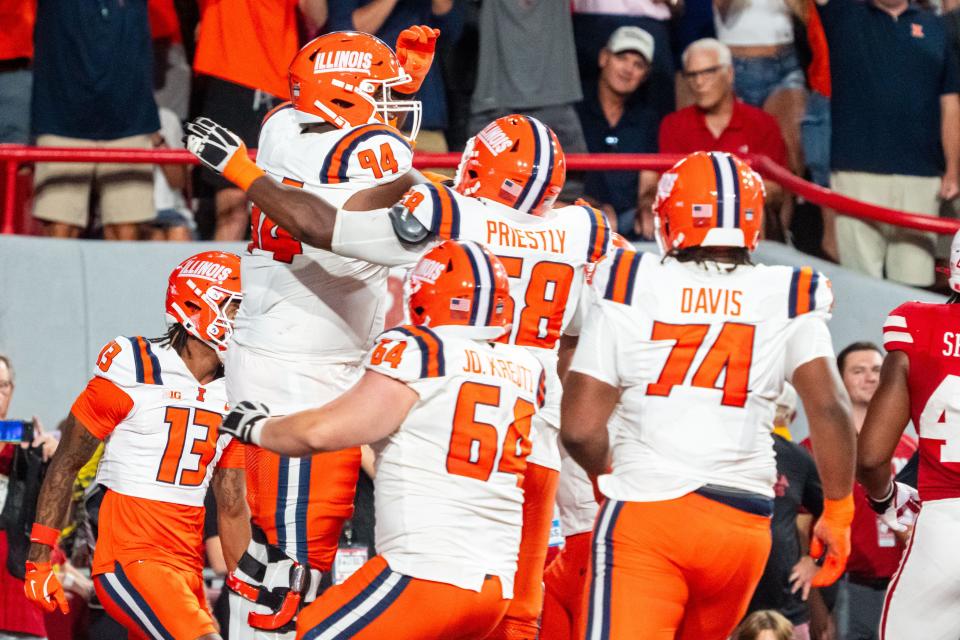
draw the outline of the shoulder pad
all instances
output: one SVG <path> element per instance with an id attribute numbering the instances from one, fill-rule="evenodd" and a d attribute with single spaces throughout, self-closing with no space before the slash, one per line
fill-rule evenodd
<path id="1" fill-rule="evenodd" d="M 637 251 L 622 249 L 616 249 L 599 263 L 593 276 L 592 284 L 598 297 L 622 304 L 631 304 L 639 267 L 644 254 Z"/>
<path id="2" fill-rule="evenodd" d="M 416 185 L 406 192 L 398 205 L 403 207 L 427 229 L 437 236 L 443 239 L 456 239 L 460 238 L 461 220 L 461 210 L 458 194 L 448 187 L 433 183 Z"/>
<path id="3" fill-rule="evenodd" d="M 817 311 L 828 314 L 831 312 L 834 301 L 831 282 L 824 274 L 806 266 L 793 269 L 790 278 L 789 285 L 787 314 L 790 319 L 809 312 Z"/>
<path id="4" fill-rule="evenodd" d="M 338 140 L 328 152 L 321 166 L 320 173 L 320 182 L 334 184 L 355 181 L 377 184 L 391 182 L 411 169 L 413 153 L 407 140 L 396 130 L 384 124 L 370 124 L 357 127 L 349 131 Z"/>
<path id="5" fill-rule="evenodd" d="M 162 371 L 159 360 L 154 352 L 154 347 L 149 340 L 141 336 L 118 337 L 105 345 L 100 351 L 93 369 L 94 375 L 107 379 L 122 387 L 129 387 L 139 384 L 163 385 Z"/>
<path id="6" fill-rule="evenodd" d="M 366 367 L 377 372 L 406 382 L 435 377 L 444 377 L 446 373 L 442 341 L 436 333 L 427 327 L 407 325 L 386 331 L 377 338 L 375 346 L 367 356 Z"/>
<path id="7" fill-rule="evenodd" d="M 430 229 L 423 225 L 401 201 L 389 209 L 388 213 L 395 232 L 397 236 L 402 242 L 410 244 L 419 244 L 428 238 L 431 234 Z"/>

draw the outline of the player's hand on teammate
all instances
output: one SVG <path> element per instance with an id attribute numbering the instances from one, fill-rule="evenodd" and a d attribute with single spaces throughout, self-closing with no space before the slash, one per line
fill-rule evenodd
<path id="1" fill-rule="evenodd" d="M 62 585 L 50 562 L 35 562 L 27 561 L 24 583 L 24 590 L 27 598 L 38 605 L 46 612 L 53 612 L 58 607 L 63 614 L 69 613 L 69 604 Z"/>
<path id="2" fill-rule="evenodd" d="M 808 555 L 804 555 L 792 568 L 789 578 L 791 593 L 801 592 L 802 599 L 806 601 L 809 595 L 812 585 L 813 578 L 820 569 L 815 560 Z"/>
<path id="3" fill-rule="evenodd" d="M 435 53 L 436 41 L 440 34 L 440 30 L 421 25 L 414 25 L 402 31 L 398 37 L 395 50 L 398 61 L 403 68 L 411 77 L 410 81 L 394 88 L 397 92 L 405 94 L 413 94 L 418 92 L 431 66 Z"/>
<path id="4" fill-rule="evenodd" d="M 258 424 L 270 417 L 269 408 L 261 402 L 242 401 L 232 408 L 224 418 L 219 428 L 220 434 L 228 434 L 245 444 L 259 444 Z"/>
<path id="5" fill-rule="evenodd" d="M 812 587 L 824 587 L 833 584 L 844 572 L 851 550 L 850 532 L 854 511 L 852 494 L 844 498 L 836 500 L 824 499 L 824 512 L 814 526 L 813 535 L 810 545 L 810 556 L 817 560 L 822 559 L 822 566 L 810 582 Z"/>
<path id="6" fill-rule="evenodd" d="M 240 137 L 228 129 L 205 117 L 199 117 L 187 123 L 183 141 L 187 149 L 199 159 L 203 165 L 216 172 L 246 191 L 252 182 L 265 174 L 249 157 L 247 147 Z"/>
<path id="7" fill-rule="evenodd" d="M 879 516 L 881 520 L 892 530 L 896 532 L 905 532 L 914 525 L 920 510 L 920 501 L 918 491 L 911 486 L 898 482 L 892 482 L 887 495 L 880 500 L 876 500 L 868 495 L 868 501 L 871 507 Z"/>

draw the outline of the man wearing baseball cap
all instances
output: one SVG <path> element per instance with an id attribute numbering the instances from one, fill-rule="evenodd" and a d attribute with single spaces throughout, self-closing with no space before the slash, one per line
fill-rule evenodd
<path id="1" fill-rule="evenodd" d="M 584 99 L 577 107 L 589 153 L 656 153 L 659 118 L 648 97 L 644 85 L 649 76 L 655 48 L 653 35 L 637 26 L 623 26 L 614 31 L 598 56 L 599 76 L 595 87 L 585 89 Z M 588 173 L 584 189 L 585 195 L 603 209 L 611 221 L 616 217 L 618 233 L 630 238 L 635 237 L 634 222 L 637 204 L 638 176 L 637 171 L 595 171 Z"/>

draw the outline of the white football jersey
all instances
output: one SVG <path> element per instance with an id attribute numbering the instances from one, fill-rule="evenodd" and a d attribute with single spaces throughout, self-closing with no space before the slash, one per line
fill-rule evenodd
<path id="1" fill-rule="evenodd" d="M 589 312 L 571 368 L 621 389 L 620 401 L 614 414 L 617 428 L 612 431 L 613 473 L 599 478 L 602 493 L 617 500 L 652 501 L 676 498 L 707 484 L 735 488 L 772 497 L 775 478 L 775 462 L 771 435 L 776 398 L 799 365 L 819 357 L 834 357 L 827 324 L 833 297 L 827 277 L 807 267 L 703 265 L 647 254 L 619 250 L 599 265 L 593 284 L 598 299 Z"/>
<path id="2" fill-rule="evenodd" d="M 521 532 L 523 493 L 521 483 L 530 447 L 531 420 L 544 399 L 545 378 L 541 364 L 527 350 L 477 339 L 477 327 L 449 326 L 433 328 L 404 326 L 382 333 L 366 361 L 366 368 L 402 381 L 419 394 L 419 399 L 395 434 L 373 445 L 376 452 L 376 548 L 393 570 L 417 578 L 447 583 L 479 592 L 487 574 L 500 577 L 504 598 L 512 598 Z"/>
<path id="3" fill-rule="evenodd" d="M 244 348 L 282 360 L 298 362 L 359 364 L 375 336 L 382 330 L 388 269 L 362 261 L 348 259 L 297 241 L 254 207 L 252 213 L 252 240 L 242 260 L 244 298 L 235 321 L 234 342 Z M 304 133 L 289 104 L 266 118 L 260 133 L 257 164 L 276 180 L 317 194 L 338 207 L 356 192 L 376 184 L 392 182 L 412 167 L 412 152 L 407 141 L 394 129 L 380 123 L 320 133 Z"/>
<path id="4" fill-rule="evenodd" d="M 582 312 L 581 299 L 586 283 L 586 272 L 608 252 L 611 240 L 611 231 L 604 214 L 588 206 L 575 205 L 552 210 L 545 217 L 526 214 L 492 200 L 464 196 L 445 186 L 431 183 L 418 185 L 409 190 L 400 204 L 438 239 L 471 240 L 483 244 L 502 261 L 508 273 L 513 307 L 508 313 L 513 319 L 509 343 L 530 348 L 541 361 L 548 375 L 548 397 L 535 425 L 535 445 L 529 461 L 554 469 L 561 467 L 556 443 L 562 387 L 557 372 L 557 347 L 561 334 L 578 335 Z M 370 219 L 340 211 L 333 248 L 349 255 L 365 255 L 384 264 L 397 265 L 409 260 L 410 254 L 391 233 L 387 242 L 368 242 L 369 234 L 358 226 L 370 224 Z M 357 229 L 347 229 L 347 225 L 358 225 Z"/>
<path id="5" fill-rule="evenodd" d="M 108 380 L 132 399 L 132 407 L 126 417 L 106 435 L 104 452 L 98 469 L 96 481 L 123 495 L 192 506 L 202 506 L 213 471 L 228 444 L 232 441 L 231 436 L 218 434 L 218 428 L 227 409 L 224 379 L 219 378 L 206 385 L 200 384 L 174 349 L 139 337 L 118 337 L 103 348 L 93 370 L 94 376 Z"/>

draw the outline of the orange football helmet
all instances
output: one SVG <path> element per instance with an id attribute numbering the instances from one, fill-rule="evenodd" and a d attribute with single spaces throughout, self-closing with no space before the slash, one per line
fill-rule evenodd
<path id="1" fill-rule="evenodd" d="M 217 251 L 210 251 L 195 255 L 185 260 L 174 269 L 169 278 L 165 304 L 167 322 L 181 324 L 191 335 L 205 343 L 220 354 L 226 351 L 228 342 L 233 332 L 233 314 L 242 297 L 240 278 L 240 258 L 235 254 Z"/>
<path id="2" fill-rule="evenodd" d="M 533 117 L 513 114 L 496 119 L 467 141 L 454 181 L 454 189 L 465 196 L 486 198 L 530 214 L 543 215 L 551 209 L 565 182 L 565 157 L 558 139 L 551 129 Z"/>
<path id="3" fill-rule="evenodd" d="M 447 240 L 432 248 L 421 257 L 409 275 L 406 288 L 407 306 L 411 322 L 418 325 L 434 326 L 451 325 L 466 325 L 480 327 L 495 327 L 501 330 L 493 337 L 497 337 L 507 330 L 512 320 L 507 315 L 509 307 L 509 284 L 506 270 L 501 261 L 482 245 L 472 241 Z"/>
<path id="4" fill-rule="evenodd" d="M 728 152 L 700 152 L 690 154 L 661 176 L 653 206 L 658 243 L 662 252 L 698 246 L 744 247 L 751 251 L 756 248 L 762 226 L 765 193 L 762 178 L 743 161 Z"/>
<path id="5" fill-rule="evenodd" d="M 410 82 L 411 78 L 400 65 L 393 50 L 375 36 L 359 32 L 343 31 L 329 33 L 318 37 L 308 43 L 297 53 L 288 70 L 291 100 L 300 122 L 327 122 L 339 128 L 347 128 L 378 121 L 397 127 L 403 114 L 408 115 L 409 139 L 414 139 L 420 128 L 422 104 L 417 100 L 392 100 L 390 88 Z"/>

